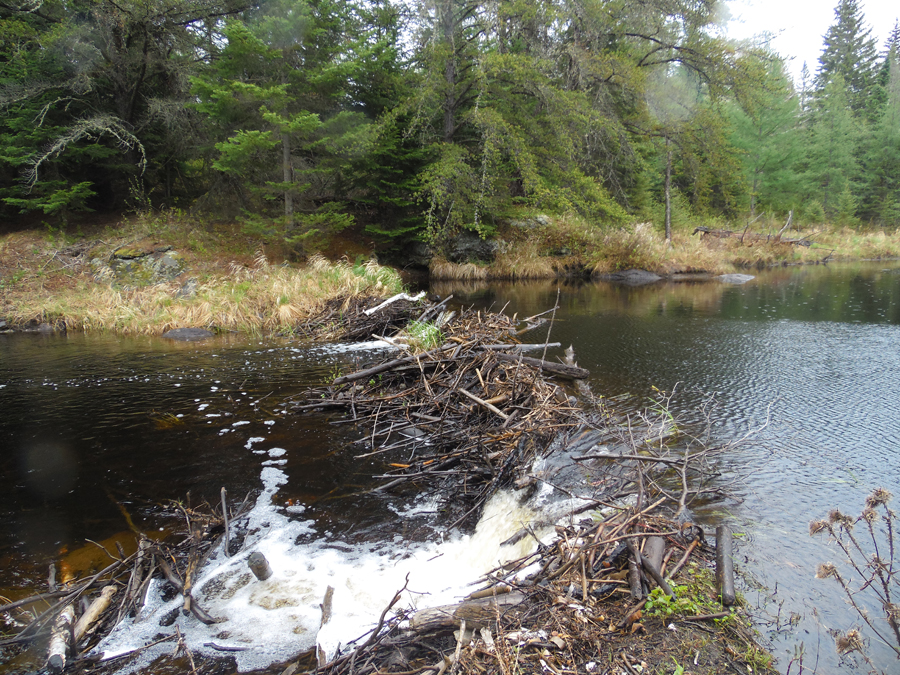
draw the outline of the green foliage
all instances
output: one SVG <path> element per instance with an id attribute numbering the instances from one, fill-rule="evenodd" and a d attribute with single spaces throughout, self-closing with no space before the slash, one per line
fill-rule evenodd
<path id="1" fill-rule="evenodd" d="M 721 608 L 712 596 L 713 581 L 711 573 L 707 570 L 701 569 L 694 563 L 689 566 L 689 581 L 685 584 L 672 587 L 676 597 L 674 599 L 658 587 L 651 591 L 645 606 L 645 613 L 649 616 L 664 619 L 677 616 L 696 616 L 721 612 Z M 730 619 L 730 615 L 723 620 Z"/>
<path id="2" fill-rule="evenodd" d="M 247 221 L 247 230 L 282 237 L 304 255 L 322 246 L 329 236 L 354 224 L 391 246 L 422 238 L 438 245 L 465 227 L 487 236 L 512 209 L 577 215 L 600 229 L 651 216 L 661 227 L 667 165 L 672 171 L 671 199 L 676 227 L 687 227 L 697 218 L 745 219 L 762 211 L 803 214 L 804 219 L 854 225 L 896 226 L 900 201 L 900 99 L 897 33 L 877 57 L 858 0 L 839 0 L 813 85 L 811 75 L 795 93 L 777 56 L 726 41 L 716 27 L 716 3 L 673 0 L 636 2 L 428 0 L 417 13 L 395 0 L 264 0 L 256 4 L 240 0 L 82 0 L 55 2 L 40 5 L 6 4 L 0 11 L 0 216 L 28 208 L 62 220 L 74 210 L 146 209 L 175 203 L 230 215 L 251 212 L 264 226 Z"/>
<path id="3" fill-rule="evenodd" d="M 23 198 L 6 197 L 2 200 L 8 204 L 19 208 L 24 212 L 32 210 L 39 210 L 48 215 L 61 215 L 65 220 L 65 215 L 72 211 L 90 211 L 86 204 L 88 199 L 95 195 L 90 182 L 83 182 L 75 184 L 68 188 L 59 181 L 54 184 L 44 183 L 42 192 L 46 190 L 47 194 L 43 195 L 39 194 Z M 56 185 L 60 185 L 57 189 L 53 189 Z"/>
<path id="4" fill-rule="evenodd" d="M 426 351 L 440 346 L 443 342 L 443 336 L 439 328 L 434 323 L 426 322 L 410 321 L 407 325 L 405 331 L 409 337 L 411 345 L 420 350 Z"/>

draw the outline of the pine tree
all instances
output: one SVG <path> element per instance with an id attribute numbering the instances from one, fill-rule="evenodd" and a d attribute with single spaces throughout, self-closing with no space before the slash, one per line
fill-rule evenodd
<path id="1" fill-rule="evenodd" d="M 774 60 L 766 80 L 756 93 L 746 101 L 742 109 L 733 106 L 732 118 L 734 130 L 730 141 L 743 152 L 747 186 L 750 196 L 750 218 L 755 217 L 757 211 L 767 209 L 784 213 L 798 206 L 798 177 L 794 169 L 800 153 L 800 97 L 793 89 L 785 74 L 781 60 Z"/>
<path id="2" fill-rule="evenodd" d="M 883 103 L 879 109 L 879 115 L 872 126 L 862 158 L 862 177 L 864 181 L 860 202 L 860 215 L 865 219 L 881 226 L 896 227 L 900 224 L 900 52 L 897 40 L 889 43 L 880 75 L 880 86 L 883 92 Z"/>
<path id="3" fill-rule="evenodd" d="M 821 204 L 825 217 L 841 224 L 853 224 L 852 214 L 848 214 L 848 205 L 853 202 L 849 197 L 853 195 L 854 182 L 859 174 L 856 153 L 859 141 L 860 127 L 850 107 L 848 91 L 840 75 L 836 74 L 827 84 L 821 98 L 818 111 L 808 132 L 803 154 L 805 161 L 805 170 L 802 176 L 805 186 L 805 197 L 808 202 Z"/>
<path id="4" fill-rule="evenodd" d="M 864 17 L 857 0 L 841 0 L 835 10 L 835 22 L 828 30 L 824 38 L 824 49 L 819 59 L 819 66 L 816 76 L 816 88 L 819 99 L 825 95 L 827 86 L 839 76 L 847 88 L 851 108 L 856 114 L 864 111 L 867 105 L 867 97 L 874 82 L 876 71 L 876 42 L 871 36 L 871 29 L 864 25 Z"/>

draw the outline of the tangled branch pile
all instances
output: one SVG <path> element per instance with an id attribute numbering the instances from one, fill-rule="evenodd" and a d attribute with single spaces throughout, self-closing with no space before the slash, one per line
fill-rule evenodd
<path id="1" fill-rule="evenodd" d="M 192 587 L 208 557 L 219 544 L 226 531 L 226 520 L 206 505 L 196 508 L 176 503 L 167 508 L 184 521 L 184 535 L 175 542 L 153 541 L 141 533 L 136 552 L 127 555 L 119 544 L 115 553 L 97 544 L 112 561 L 107 567 L 85 578 L 55 580 L 52 567 L 49 591 L 0 606 L 0 614 L 20 628 L 15 634 L 0 641 L 0 648 L 13 649 L 50 638 L 47 666 L 51 672 L 90 666 L 95 659 L 88 653 L 126 617 L 140 617 L 152 578 L 167 580 L 173 593 L 180 593 L 184 599 L 181 611 L 194 616 L 204 624 L 217 623 L 192 597 Z M 245 499 L 232 518 L 240 518 L 247 504 Z M 173 615 L 161 621 L 160 625 L 170 626 L 177 618 Z M 105 663 L 135 655 L 130 651 Z M 175 639 L 178 635 L 168 635 L 162 641 Z"/>
<path id="2" fill-rule="evenodd" d="M 357 459 L 381 456 L 389 470 L 377 477 L 385 481 L 377 490 L 424 484 L 440 490 L 466 509 L 458 523 L 476 512 L 493 492 L 514 482 L 535 455 L 585 424 L 584 413 L 559 385 L 544 377 L 545 373 L 569 379 L 588 377 L 587 371 L 576 366 L 523 356 L 525 349 L 545 346 L 519 344 L 515 322 L 505 315 L 466 310 L 456 320 L 436 322 L 440 325 L 439 347 L 389 360 L 335 379 L 330 386 L 310 390 L 300 410 L 336 408 L 348 411 L 346 422 L 359 425 L 367 434 L 358 442 L 369 451 L 358 454 Z M 537 324 L 528 323 L 524 331 Z"/>
<path id="3" fill-rule="evenodd" d="M 719 673 L 741 664 L 766 673 L 770 662 L 736 612 L 719 604 L 709 568 L 712 549 L 704 542 L 701 529 L 689 523 L 679 524 L 657 515 L 660 500 L 643 509 L 611 509 L 612 514 L 599 522 L 588 520 L 574 526 L 558 528 L 555 542 L 487 574 L 485 586 L 458 604 L 414 612 L 398 612 L 391 620 L 381 622 L 369 639 L 318 669 L 325 675 L 372 675 L 376 673 L 414 673 L 418 675 L 542 673 L 605 673 L 671 672 L 673 654 L 693 660 L 692 673 Z M 719 630 L 709 632 L 703 625 L 715 624 Z M 701 639 L 708 632 L 714 639 Z"/>

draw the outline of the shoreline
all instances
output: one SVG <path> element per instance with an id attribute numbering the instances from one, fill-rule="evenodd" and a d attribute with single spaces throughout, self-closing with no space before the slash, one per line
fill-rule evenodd
<path id="1" fill-rule="evenodd" d="M 177 327 L 255 334 L 295 334 L 298 326 L 315 321 L 336 298 L 391 295 L 402 290 L 404 270 L 375 262 L 373 246 L 352 237 L 332 242 L 326 255 L 315 254 L 302 264 L 287 262 L 292 255 L 282 246 L 245 236 L 233 225 L 194 227 L 183 221 L 162 223 L 137 218 L 109 229 L 76 237 L 32 231 L 0 235 L 0 332 L 110 331 L 121 334 L 162 334 Z M 428 283 L 545 280 L 606 281 L 634 286 L 663 282 L 704 282 L 729 274 L 741 276 L 768 268 L 860 260 L 886 260 L 900 258 L 900 234 L 834 232 L 821 234 L 822 249 L 762 240 L 743 247 L 736 239 L 693 236 L 683 231 L 668 245 L 647 223 L 609 232 L 561 219 L 537 218 L 545 226 L 505 226 L 487 243 L 494 252 L 490 260 L 453 263 L 436 256 L 414 273 Z"/>

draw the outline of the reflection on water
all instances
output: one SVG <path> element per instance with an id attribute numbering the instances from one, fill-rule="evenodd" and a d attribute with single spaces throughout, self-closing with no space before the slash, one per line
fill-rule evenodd
<path id="1" fill-rule="evenodd" d="M 640 407 L 656 396 L 654 388 L 682 391 L 673 401 L 674 412 L 686 423 L 701 424 L 706 416 L 697 409 L 707 394 L 715 394 L 718 406 L 708 409 L 717 439 L 731 440 L 772 418 L 755 440 L 728 457 L 721 480 L 731 497 L 710 503 L 698 510 L 712 521 L 725 518 L 740 531 L 740 566 L 750 582 L 762 584 L 767 591 L 745 590 L 761 618 L 778 614 L 783 625 L 793 613 L 801 616 L 797 628 L 783 633 L 766 624 L 783 672 L 802 643 L 807 668 L 818 661 L 818 672 L 837 672 L 848 665 L 838 663 L 829 629 L 846 629 L 860 623 L 844 603 L 834 582 L 814 580 L 816 564 L 840 557 L 821 540 L 808 537 L 807 524 L 835 507 L 858 514 L 869 491 L 882 485 L 896 492 L 900 479 L 900 399 L 895 393 L 900 363 L 900 267 L 882 263 L 776 269 L 742 286 L 713 283 L 665 283 L 643 288 L 614 287 L 606 284 L 560 285 L 560 305 L 551 340 L 574 345 L 579 365 L 592 370 L 591 389 L 611 397 L 630 393 L 631 404 Z M 436 291 L 479 306 L 507 307 L 506 312 L 526 316 L 552 307 L 557 297 L 557 283 L 444 286 Z M 870 648 L 882 668 L 889 672 L 896 658 L 874 641 Z M 545 328 L 528 337 L 538 342 L 546 336 Z"/>
<path id="2" fill-rule="evenodd" d="M 705 504 L 699 511 L 709 520 L 726 519 L 738 528 L 741 569 L 768 590 L 745 590 L 761 615 L 801 616 L 795 630 L 772 635 L 782 671 L 802 641 L 808 666 L 818 660 L 818 673 L 839 671 L 828 628 L 845 629 L 855 623 L 830 582 L 813 580 L 816 563 L 836 557 L 823 541 L 808 538 L 806 524 L 834 507 L 858 514 L 865 495 L 876 486 L 896 487 L 900 481 L 900 404 L 894 390 L 900 366 L 900 272 L 895 265 L 857 265 L 777 269 L 741 286 L 714 283 L 665 283 L 639 289 L 587 283 L 465 284 L 435 285 L 432 290 L 460 301 L 527 317 L 561 303 L 552 327 L 552 340 L 573 345 L 580 365 L 592 371 L 591 389 L 607 396 L 624 396 L 622 406 L 644 406 L 660 390 L 679 389 L 672 410 L 688 425 L 702 423 L 708 413 L 718 439 L 733 440 L 771 416 L 771 422 L 756 440 L 728 457 L 721 480 L 730 497 Z M 101 539 L 128 529 L 128 517 L 141 529 L 163 528 L 155 505 L 167 499 L 217 500 L 222 485 L 235 497 L 260 488 L 260 474 L 267 467 L 284 473 L 286 481 L 272 497 L 280 505 L 305 505 L 303 515 L 336 538 L 377 541 L 405 504 L 387 495 L 362 495 L 334 501 L 333 496 L 364 492 L 376 468 L 345 451 L 359 435 L 350 425 L 331 425 L 327 417 L 291 413 L 290 398 L 309 386 L 377 357 L 370 351 L 342 353 L 280 339 L 219 338 L 205 343 L 174 343 L 153 338 L 72 335 L 0 335 L 0 557 L 1 595 L 15 595 L 46 580 L 46 565 L 60 556 L 60 547 L 78 548 L 86 538 Z M 718 405 L 701 414 L 697 405 L 715 392 Z M 892 663 L 892 657 L 871 644 L 879 663 Z M 546 336 L 545 327 L 524 338 L 538 342 Z"/>
<path id="3" fill-rule="evenodd" d="M 378 357 L 379 351 L 344 352 L 279 340 L 255 341 L 225 338 L 199 344 L 176 343 L 162 339 L 72 335 L 0 335 L 0 480 L 0 569 L 16 569 L 23 585 L 45 575 L 46 564 L 55 559 L 61 546 L 105 537 L 129 527 L 128 516 L 140 529 L 157 528 L 157 504 L 172 499 L 218 502 L 218 490 L 225 485 L 236 500 L 259 487 L 260 463 L 272 459 L 255 455 L 247 442 L 256 437 L 267 448 L 286 448 L 282 461 L 291 475 L 291 485 L 280 498 L 310 503 L 331 492 L 348 490 L 353 483 L 369 483 L 371 471 L 332 451 L 356 438 L 356 430 L 328 425 L 328 418 L 287 414 L 291 396 L 328 378 L 335 370 Z M 322 515 L 340 529 L 364 528 L 386 516 L 386 505 L 372 500 L 356 504 L 344 500 L 342 512 Z"/>

